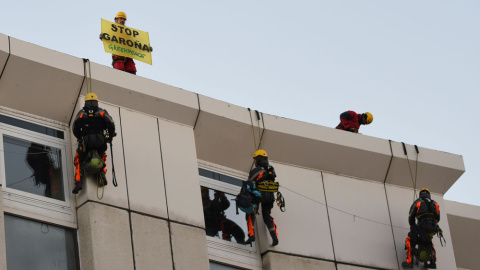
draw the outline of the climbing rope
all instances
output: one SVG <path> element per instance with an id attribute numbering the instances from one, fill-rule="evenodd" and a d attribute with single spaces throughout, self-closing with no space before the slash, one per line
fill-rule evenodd
<path id="1" fill-rule="evenodd" d="M 102 173 L 98 173 L 97 176 L 97 197 L 100 201 L 103 198 L 104 194 L 104 184 L 103 180 Z M 101 185 L 102 192 L 101 197 L 99 196 L 100 182 L 101 180 L 101 182 L 102 187 Z"/>
<path id="2" fill-rule="evenodd" d="M 258 150 L 256 148 L 257 143 L 256 145 L 256 140 L 254 128 L 253 121 L 250 108 L 247 108 L 249 112 L 251 123 L 252 130 L 254 143 L 254 150 Z"/>
<path id="3" fill-rule="evenodd" d="M 85 59 L 85 58 L 83 59 L 84 63 L 84 75 L 86 79 L 87 84 L 86 82 L 87 93 L 91 93 L 92 92 L 91 79 L 91 67 L 89 59 Z M 88 61 L 88 77 L 87 74 L 86 64 Z"/>
<path id="4" fill-rule="evenodd" d="M 261 146 L 262 138 L 260 130 L 261 130 L 260 127 L 260 118 L 261 120 L 259 112 L 256 110 L 255 110 L 257 118 L 257 124 L 258 130 L 259 142 L 258 149 L 261 149 Z"/>
<path id="5" fill-rule="evenodd" d="M 418 152 L 418 148 L 415 144 L 415 148 L 417 153 L 416 159 L 415 178 L 413 176 L 412 170 L 410 164 L 409 157 L 408 159 L 408 154 L 406 148 L 405 143 L 402 142 L 404 153 L 407 159 L 407 163 L 409 168 L 409 172 L 411 177 L 412 182 L 414 191 L 413 199 L 415 202 L 416 198 L 416 185 L 418 166 L 418 156 L 419 150 Z"/>
<path id="6" fill-rule="evenodd" d="M 416 165 L 415 172 L 414 189 L 414 198 L 415 200 L 416 186 L 417 181 L 418 165 L 418 159 L 419 151 L 417 145 L 414 145 L 416 152 L 417 156 L 416 154 Z"/>

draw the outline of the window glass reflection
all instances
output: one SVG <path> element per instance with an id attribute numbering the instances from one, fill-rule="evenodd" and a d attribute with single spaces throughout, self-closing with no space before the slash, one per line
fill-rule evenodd
<path id="1" fill-rule="evenodd" d="M 4 135 L 3 138 L 6 181 L 6 186 L 10 188 L 64 201 L 65 199 L 63 184 L 63 179 L 61 155 L 61 150 L 56 148 Z"/>
<path id="2" fill-rule="evenodd" d="M 233 270 L 240 269 L 242 268 L 238 268 L 217 263 L 213 262 L 210 262 L 210 270 Z"/>
<path id="3" fill-rule="evenodd" d="M 74 236 L 73 231 L 58 227 L 9 215 L 5 215 L 5 235 L 7 262 L 7 270 L 14 270 L 37 269 L 60 270 L 76 270 L 76 260 Z"/>
<path id="4" fill-rule="evenodd" d="M 206 232 L 207 236 L 217 237 L 227 241 L 243 244 L 245 240 L 245 232 L 247 229 L 243 215 L 236 215 L 235 200 L 234 202 L 235 196 L 227 193 L 201 186 L 201 190 Z"/>

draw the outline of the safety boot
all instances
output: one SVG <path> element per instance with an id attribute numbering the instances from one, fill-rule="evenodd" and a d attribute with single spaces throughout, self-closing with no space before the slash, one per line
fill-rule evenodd
<path id="1" fill-rule="evenodd" d="M 245 245 L 246 245 L 250 244 L 255 241 L 255 235 L 251 235 L 253 236 L 249 236 L 249 238 L 245 241 Z"/>
<path id="2" fill-rule="evenodd" d="M 413 268 L 413 262 L 409 263 L 408 264 L 405 260 L 404 262 L 403 260 L 402 265 L 404 268 Z"/>
<path id="3" fill-rule="evenodd" d="M 73 190 L 72 191 L 73 194 L 78 194 L 79 191 L 83 189 L 83 186 L 84 178 L 83 174 L 80 174 L 80 179 L 79 181 L 75 181 L 75 186 Z"/>
<path id="4" fill-rule="evenodd" d="M 275 229 L 270 229 L 270 233 L 272 238 L 272 246 L 274 246 L 278 245 L 278 237 L 277 237 Z"/>
<path id="5" fill-rule="evenodd" d="M 436 269 L 436 262 L 434 261 L 432 262 L 429 263 L 431 264 L 427 264 L 427 262 L 424 263 L 424 267 L 430 269 Z"/>
<path id="6" fill-rule="evenodd" d="M 83 189 L 83 184 L 82 182 L 78 182 L 74 184 L 76 185 L 75 186 L 73 190 L 72 191 L 73 194 L 78 194 L 79 191 Z"/>

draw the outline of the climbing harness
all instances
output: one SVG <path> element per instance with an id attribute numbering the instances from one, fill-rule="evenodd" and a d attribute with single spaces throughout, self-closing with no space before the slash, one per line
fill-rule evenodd
<path id="1" fill-rule="evenodd" d="M 261 182 L 258 182 L 257 186 L 257 190 L 264 192 L 277 192 L 279 188 L 279 183 L 271 180 L 265 180 Z"/>

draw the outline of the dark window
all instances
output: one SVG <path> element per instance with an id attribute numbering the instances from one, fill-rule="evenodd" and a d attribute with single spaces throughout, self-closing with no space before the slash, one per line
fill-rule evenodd
<path id="1" fill-rule="evenodd" d="M 64 201 L 65 199 L 63 180 L 61 149 L 55 148 L 5 135 L 3 137 L 5 168 L 6 182 L 6 187 L 46 197 Z"/>
<path id="2" fill-rule="evenodd" d="M 205 169 L 199 168 L 199 175 L 213 179 L 223 182 L 227 183 L 241 187 L 243 182 L 242 180 L 232 177 L 218 173 L 211 171 Z"/>
<path id="3" fill-rule="evenodd" d="M 204 187 L 201 187 L 202 201 L 203 206 L 206 231 L 207 236 L 216 237 L 224 240 L 233 242 L 242 243 L 246 240 L 246 235 L 247 227 L 245 219 L 245 214 L 239 210 L 239 215 L 236 214 L 235 196 L 224 192 Z"/>
<path id="4" fill-rule="evenodd" d="M 221 264 L 214 262 L 210 261 L 210 270 L 234 270 L 241 269 L 243 268 L 238 268 L 222 264 Z"/>
<path id="5" fill-rule="evenodd" d="M 59 227 L 8 215 L 5 215 L 5 235 L 7 262 L 7 270 L 14 270 L 37 269 L 60 270 L 76 270 L 76 259 L 74 235 L 73 231 Z"/>
<path id="6" fill-rule="evenodd" d="M 0 115 L 0 122 L 3 123 L 13 126 L 25 129 L 39 133 L 62 139 L 64 139 L 64 132 L 32 123 L 21 120 L 3 115 Z"/>

